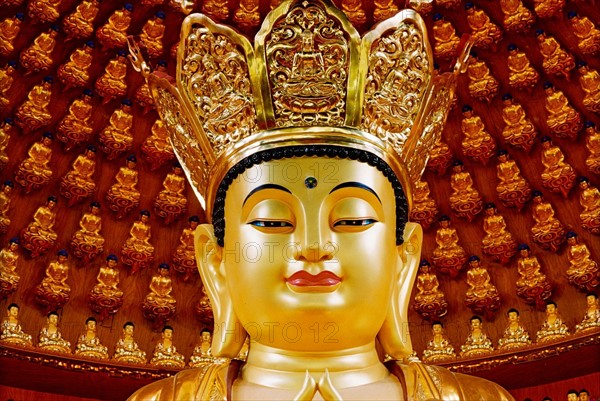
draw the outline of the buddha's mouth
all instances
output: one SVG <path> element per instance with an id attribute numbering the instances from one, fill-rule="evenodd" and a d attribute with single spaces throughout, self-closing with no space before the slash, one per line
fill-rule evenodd
<path id="1" fill-rule="evenodd" d="M 291 275 L 286 281 L 289 288 L 296 292 L 333 292 L 338 288 L 342 281 L 343 280 L 331 271 L 323 271 L 315 275 L 313 275 L 303 270 L 301 270 Z"/>

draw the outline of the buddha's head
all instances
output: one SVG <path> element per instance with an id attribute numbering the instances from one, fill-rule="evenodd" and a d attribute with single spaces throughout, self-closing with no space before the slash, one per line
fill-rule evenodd
<path id="1" fill-rule="evenodd" d="M 567 392 L 567 401 L 579 401 L 579 394 L 576 390 L 572 389 Z"/>
<path id="2" fill-rule="evenodd" d="M 443 325 L 440 321 L 436 321 L 432 323 L 432 331 L 434 335 L 443 333 Z"/>
<path id="3" fill-rule="evenodd" d="M 133 322 L 127 321 L 123 326 L 123 335 L 126 337 L 131 337 L 133 336 L 135 327 Z"/>
<path id="4" fill-rule="evenodd" d="M 589 401 L 589 392 L 585 389 L 581 389 L 579 392 L 579 401 Z"/>
<path id="5" fill-rule="evenodd" d="M 118 257 L 114 254 L 109 254 L 106 259 L 106 265 L 111 268 L 115 268 L 117 266 L 118 262 Z"/>
<path id="6" fill-rule="evenodd" d="M 173 336 L 173 328 L 170 326 L 167 325 L 163 327 L 162 332 L 162 337 L 163 339 L 172 340 Z"/>
<path id="7" fill-rule="evenodd" d="M 552 315 L 556 315 L 558 311 L 558 308 L 556 303 L 552 301 L 548 301 L 546 304 L 546 314 L 550 316 Z"/>
<path id="8" fill-rule="evenodd" d="M 56 326 L 58 323 L 58 313 L 54 311 L 52 311 L 48 313 L 47 318 L 47 322 L 49 326 Z"/>
<path id="9" fill-rule="evenodd" d="M 85 325 L 87 330 L 95 332 L 96 330 L 97 321 L 96 320 L 94 317 L 88 317 L 86 320 Z"/>
<path id="10" fill-rule="evenodd" d="M 200 334 L 202 343 L 210 343 L 212 338 L 212 336 L 210 330 L 206 329 L 203 329 Z"/>
<path id="11" fill-rule="evenodd" d="M 20 309 L 19 305 L 15 303 L 11 303 L 7 308 L 7 316 L 13 318 L 17 318 L 19 313 L 19 309 Z"/>
<path id="12" fill-rule="evenodd" d="M 518 322 L 519 318 L 519 311 L 516 309 L 512 308 L 507 312 L 507 316 L 510 323 Z"/>
<path id="13" fill-rule="evenodd" d="M 471 317 L 470 322 L 471 329 L 474 330 L 480 329 L 482 325 L 482 320 L 480 316 L 474 315 L 475 316 Z"/>
<path id="14" fill-rule="evenodd" d="M 586 295 L 586 299 L 587 305 L 589 307 L 597 306 L 597 302 L 598 298 L 596 293 L 589 293 Z"/>

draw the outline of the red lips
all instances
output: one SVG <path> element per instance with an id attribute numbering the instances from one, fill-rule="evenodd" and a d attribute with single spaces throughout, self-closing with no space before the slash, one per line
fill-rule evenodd
<path id="1" fill-rule="evenodd" d="M 326 286 L 334 286 L 341 283 L 342 279 L 333 273 L 329 271 L 323 271 L 316 275 L 313 275 L 307 272 L 302 270 L 295 273 L 286 280 L 291 285 L 301 287 Z"/>

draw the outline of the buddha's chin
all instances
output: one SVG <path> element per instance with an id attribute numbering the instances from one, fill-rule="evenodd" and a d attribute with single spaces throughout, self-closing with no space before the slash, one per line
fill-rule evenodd
<path id="1" fill-rule="evenodd" d="M 316 293 L 314 294 L 323 293 L 331 293 L 336 291 L 340 287 L 341 283 L 337 283 L 332 285 L 293 285 L 287 282 L 287 286 L 290 291 L 297 293 Z"/>

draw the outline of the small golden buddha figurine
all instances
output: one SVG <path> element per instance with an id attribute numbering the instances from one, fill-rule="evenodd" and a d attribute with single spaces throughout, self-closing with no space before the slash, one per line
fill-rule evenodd
<path id="1" fill-rule="evenodd" d="M 162 42 L 165 30 L 165 25 L 164 21 L 166 17 L 165 13 L 161 11 L 158 11 L 153 18 L 149 19 L 144 25 L 140 34 L 140 40 L 143 46 L 145 47 L 150 58 L 157 58 L 161 56 L 163 52 L 163 46 Z"/>
<path id="2" fill-rule="evenodd" d="M 150 291 L 146 296 L 142 306 L 143 313 L 145 318 L 154 322 L 154 327 L 160 327 L 174 315 L 176 310 L 176 300 L 172 293 L 172 281 L 169 276 L 170 270 L 170 266 L 166 263 L 161 263 L 158 268 L 158 274 L 153 276 L 149 286 Z"/>
<path id="3" fill-rule="evenodd" d="M 20 254 L 18 252 L 20 243 L 19 238 L 15 237 L 10 239 L 7 246 L 0 251 L 0 299 L 4 299 L 6 298 L 17 290 L 20 279 L 20 277 L 16 270 Z"/>
<path id="4" fill-rule="evenodd" d="M 507 313 L 508 325 L 505 330 L 502 337 L 498 341 L 498 350 L 512 350 L 530 345 L 531 341 L 528 333 L 519 321 L 520 314 L 518 309 L 510 308 Z"/>
<path id="5" fill-rule="evenodd" d="M 3 183 L 2 189 L 0 192 L 0 235 L 4 235 L 8 230 L 10 226 L 11 222 L 10 218 L 8 215 L 10 208 L 10 204 L 11 200 L 10 196 L 14 188 L 13 181 L 8 180 Z"/>
<path id="6" fill-rule="evenodd" d="M 94 21 L 98 13 L 100 5 L 100 0 L 82 0 L 77 6 L 73 12 L 72 12 L 63 19 L 62 27 L 68 39 L 81 39 L 90 37 L 94 31 Z"/>
<path id="7" fill-rule="evenodd" d="M 255 0 L 242 0 L 234 13 L 233 20 L 242 31 L 247 32 L 257 28 L 261 22 L 261 18 L 259 10 L 259 3 Z M 364 21 L 366 22 L 366 17 L 362 9 Z M 357 13 L 354 13 L 353 17 L 358 17 Z M 360 19 L 355 21 L 360 24 Z M 360 1 L 358 1 L 359 5 L 360 7 Z"/>
<path id="8" fill-rule="evenodd" d="M 83 46 L 74 50 L 70 55 L 68 61 L 60 66 L 57 71 L 57 75 L 60 81 L 68 88 L 86 87 L 89 83 L 90 77 L 89 72 L 92 65 L 93 51 L 95 45 L 93 41 L 87 41 Z"/>
<path id="9" fill-rule="evenodd" d="M 507 60 L 509 72 L 509 87 L 520 90 L 529 89 L 535 86 L 539 80 L 539 74 L 531 64 L 525 52 L 519 50 L 517 46 L 511 43 L 508 47 L 509 54 Z"/>
<path id="10" fill-rule="evenodd" d="M 123 50 L 119 50 L 116 57 L 109 61 L 104 70 L 104 73 L 96 80 L 95 85 L 96 92 L 103 98 L 103 105 L 116 98 L 125 96 L 127 91 L 127 84 L 126 80 L 128 61 L 126 57 L 127 53 Z"/>
<path id="11" fill-rule="evenodd" d="M 60 16 L 59 8 L 62 0 L 29 0 L 27 8 L 28 16 L 33 19 L 40 23 L 49 22 L 53 22 L 57 20 Z"/>
<path id="12" fill-rule="evenodd" d="M 194 215 L 188 219 L 188 226 L 184 228 L 179 239 L 180 244 L 176 249 L 173 259 L 173 267 L 176 272 L 183 274 L 183 279 L 186 283 L 190 278 L 198 273 L 195 255 L 194 240 L 194 233 L 200 221 L 199 217 Z"/>
<path id="13" fill-rule="evenodd" d="M 494 140 L 487 131 L 482 120 L 478 115 L 474 114 L 472 107 L 469 105 L 464 105 L 462 109 L 463 118 L 461 122 L 461 130 L 464 136 L 461 146 L 464 154 L 470 159 L 481 164 L 486 165 L 496 152 L 496 144 Z"/>
<path id="14" fill-rule="evenodd" d="M 186 180 L 183 174 L 182 166 L 177 162 L 173 165 L 171 173 L 168 174 L 163 182 L 163 190 L 160 191 L 155 200 L 154 205 L 155 211 L 160 217 L 164 219 L 167 225 L 171 223 L 185 213 L 187 209 L 187 199 L 184 193 Z"/>
<path id="15" fill-rule="evenodd" d="M 226 20 L 229 16 L 229 10 L 228 6 L 227 1 L 219 0 L 207 0 L 202 3 L 202 13 L 206 14 L 212 18 L 217 21 L 221 21 Z"/>
<path id="16" fill-rule="evenodd" d="M 568 80 L 569 78 L 569 73 L 575 66 L 574 57 L 565 51 L 554 37 L 545 34 L 544 30 L 538 29 L 535 33 L 540 47 L 540 51 L 542 55 L 543 61 L 542 67 L 545 74 L 552 76 L 562 76 Z"/>
<path id="17" fill-rule="evenodd" d="M 531 254 L 530 248 L 526 243 L 519 246 L 520 257 L 518 261 L 518 270 L 519 278 L 516 283 L 517 291 L 517 295 L 525 300 L 526 304 L 534 305 L 539 309 L 543 309 L 545 305 L 545 301 L 551 296 L 551 286 L 546 277 L 541 271 L 541 266 L 537 258 Z"/>
<path id="18" fill-rule="evenodd" d="M 10 135 L 13 130 L 14 122 L 12 118 L 6 117 L 0 126 L 0 171 L 4 170 L 9 161 L 7 150 L 8 144 L 10 140 Z"/>
<path id="19" fill-rule="evenodd" d="M 49 183 L 53 173 L 49 165 L 52 155 L 52 151 L 51 147 L 53 140 L 53 135 L 49 132 L 45 132 L 40 141 L 33 144 L 28 151 L 28 157 L 24 159 L 19 166 L 15 175 L 15 181 L 21 185 L 25 189 L 25 193 L 29 193 L 33 190 L 37 190 L 41 187 Z"/>
<path id="20" fill-rule="evenodd" d="M 487 203 L 485 206 L 485 215 L 483 224 L 483 228 L 486 234 L 482 241 L 482 252 L 503 265 L 507 265 L 512 257 L 516 255 L 518 245 L 513 236 L 507 228 L 503 216 L 497 214 L 497 209 L 495 203 Z"/>
<path id="21" fill-rule="evenodd" d="M 440 272 L 445 274 L 449 274 L 452 279 L 456 277 L 467 261 L 467 256 L 465 251 L 458 243 L 459 239 L 456 229 L 450 226 L 450 218 L 444 215 L 439 218 L 440 226 L 436 233 L 436 239 L 437 246 L 433 253 L 432 262 Z"/>
<path id="22" fill-rule="evenodd" d="M 50 76 L 46 76 L 41 83 L 33 87 L 28 93 L 27 98 L 18 108 L 15 114 L 17 124 L 22 129 L 24 134 L 34 131 L 50 124 L 52 117 L 49 112 L 49 106 L 51 98 L 53 78 Z"/>
<path id="23" fill-rule="evenodd" d="M 427 230 L 433 222 L 437 220 L 439 213 L 438 207 L 436 201 L 431 197 L 428 183 L 423 179 L 415 182 L 413 197 L 413 206 L 410 215 L 410 220 L 421 224 L 424 230 Z"/>
<path id="24" fill-rule="evenodd" d="M 549 202 L 544 202 L 543 195 L 540 191 L 532 191 L 533 204 L 532 213 L 535 223 L 531 230 L 533 241 L 537 243 L 543 248 L 552 252 L 556 252 L 565 240 L 565 236 L 566 232 L 564 226 L 556 216 L 554 210 Z"/>
<path id="25" fill-rule="evenodd" d="M 96 279 L 96 283 L 90 293 L 89 299 L 92 310 L 100 314 L 100 320 L 103 320 L 112 314 L 114 315 L 123 304 L 123 291 L 118 288 L 120 272 L 117 267 L 118 261 L 118 257 L 113 254 L 109 254 L 106 259 L 106 264 L 100 268 Z"/>
<path id="26" fill-rule="evenodd" d="M 0 327 L 1 331 L 0 336 L 0 343 L 28 348 L 32 347 L 32 336 L 24 332 L 23 331 L 18 318 L 19 310 L 20 309 L 19 305 L 15 303 L 11 303 L 7 308 L 7 317 L 2 322 Z"/>
<path id="27" fill-rule="evenodd" d="M 418 292 L 415 296 L 413 306 L 415 310 L 423 319 L 430 320 L 434 318 L 440 318 L 447 314 L 448 303 L 446 302 L 444 294 L 439 288 L 439 282 L 435 273 L 431 271 L 430 263 L 424 259 L 420 263 L 420 268 L 417 276 L 416 285 Z"/>
<path id="28" fill-rule="evenodd" d="M 450 184 L 453 191 L 449 199 L 450 207 L 458 217 L 465 218 L 470 222 L 478 214 L 483 210 L 483 203 L 480 194 L 474 187 L 473 181 L 470 173 L 464 170 L 464 165 L 461 160 L 456 160 L 453 164 L 453 171 Z"/>
<path id="29" fill-rule="evenodd" d="M 10 104 L 10 99 L 8 93 L 12 85 L 14 80 L 13 76 L 17 68 L 17 62 L 11 59 L 4 67 L 0 69 L 0 110 L 4 110 L 8 108 Z"/>
<path id="30" fill-rule="evenodd" d="M 200 333 L 201 343 L 195 347 L 192 356 L 190 357 L 189 366 L 195 368 L 197 368 L 207 364 L 210 364 L 215 362 L 217 358 L 213 356 L 211 351 L 212 333 L 207 329 L 202 329 Z"/>
<path id="31" fill-rule="evenodd" d="M 586 147 L 589 153 L 585 161 L 585 165 L 589 171 L 597 175 L 600 175 L 600 130 L 596 130 L 596 125 L 591 121 L 586 121 L 584 125 L 586 136 Z"/>
<path id="32" fill-rule="evenodd" d="M 445 335 L 443 324 L 439 321 L 434 321 L 432 324 L 432 339 L 427 343 L 427 347 L 423 353 L 423 361 L 432 364 L 443 362 L 456 358 L 454 348 Z"/>
<path id="33" fill-rule="evenodd" d="M 84 153 L 78 156 L 74 161 L 70 169 L 61 180 L 59 190 L 62 195 L 69 200 L 68 205 L 70 207 L 79 202 L 91 196 L 96 191 L 96 185 L 93 176 L 95 171 L 96 161 L 95 163 L 96 151 L 95 146 L 89 145 Z"/>
<path id="34" fill-rule="evenodd" d="M 464 7 L 467 14 L 467 21 L 471 31 L 471 39 L 475 48 L 486 49 L 491 48 L 493 52 L 497 44 L 502 38 L 502 30 L 497 25 L 492 22 L 488 16 L 483 10 L 476 8 L 472 2 L 467 2 Z"/>
<path id="35" fill-rule="evenodd" d="M 151 237 L 151 227 L 149 223 L 150 216 L 150 212 L 146 210 L 142 210 L 139 214 L 139 220 L 134 222 L 130 230 L 130 236 L 126 241 L 121 250 L 124 264 L 132 267 L 131 274 L 135 273 L 140 269 L 146 268 L 154 260 L 154 246 L 149 242 Z"/>
<path id="36" fill-rule="evenodd" d="M 583 319 L 581 323 L 577 324 L 575 332 L 580 333 L 594 330 L 598 330 L 600 327 L 600 306 L 598 302 L 598 296 L 594 293 L 591 292 L 586 295 L 587 308 Z"/>
<path id="37" fill-rule="evenodd" d="M 74 354 L 79 357 L 106 360 L 109 358 L 107 347 L 101 344 L 96 332 L 97 322 L 94 317 L 87 317 L 85 324 L 85 332 L 79 337 Z"/>
<path id="38" fill-rule="evenodd" d="M 50 29 L 46 32 L 42 32 L 39 36 L 36 37 L 31 45 L 20 53 L 20 65 L 29 73 L 36 73 L 48 70 L 53 65 L 52 53 L 56 45 L 59 29 L 58 25 L 52 25 Z"/>
<path id="39" fill-rule="evenodd" d="M 92 106 L 93 92 L 89 89 L 84 89 L 82 96 L 71 103 L 68 111 L 60 122 L 57 127 L 57 138 L 64 143 L 64 149 L 66 152 L 77 146 L 89 141 L 93 133 L 93 123 L 92 119 L 93 105 Z"/>
<path id="40" fill-rule="evenodd" d="M 123 330 L 121 338 L 118 341 L 115 346 L 115 352 L 111 360 L 122 363 L 143 365 L 146 364 L 146 353 L 140 349 L 133 336 L 134 334 L 135 326 L 133 322 L 126 322 L 123 326 Z"/>
<path id="41" fill-rule="evenodd" d="M 214 322 L 214 315 L 211 303 L 209 298 L 206 292 L 206 288 L 204 286 L 202 289 L 202 295 L 199 300 L 195 307 L 195 311 L 200 321 L 205 324 L 212 325 Z"/>
<path id="42" fill-rule="evenodd" d="M 516 148 L 529 152 L 534 142 L 537 135 L 536 128 L 526 114 L 522 106 L 514 100 L 512 95 L 507 93 L 502 98 L 504 105 L 502 112 L 502 118 L 506 125 L 502 131 L 502 135 L 508 144 Z"/>
<path id="43" fill-rule="evenodd" d="M 367 21 L 367 16 L 361 0 L 344 0 L 341 4 L 341 8 L 355 27 L 364 27 Z M 428 12 L 424 10 L 416 11 L 424 15 L 428 14 L 432 10 L 431 3 Z M 408 7 L 412 7 L 414 5 L 409 3 Z"/>
<path id="44" fill-rule="evenodd" d="M 564 198 L 567 198 L 569 192 L 573 187 L 575 183 L 575 172 L 572 166 L 564 161 L 564 154 L 558 146 L 553 145 L 551 138 L 547 136 L 543 136 L 541 142 L 543 147 L 542 152 L 542 163 L 544 166 L 541 176 L 543 186 L 549 189 L 553 192 L 562 194 Z"/>
<path id="45" fill-rule="evenodd" d="M 67 263 L 68 257 L 68 252 L 62 248 L 57 254 L 57 259 L 49 264 L 45 272 L 45 276 L 40 284 L 36 287 L 35 296 L 36 302 L 48 310 L 54 310 L 62 308 L 70 299 L 71 288 L 67 283 L 69 272 L 69 267 Z"/>
<path id="46" fill-rule="evenodd" d="M 503 26 L 506 31 L 515 32 L 524 32 L 528 30 L 535 21 L 535 17 L 532 12 L 523 5 L 521 0 L 500 0 L 500 7 L 504 15 Z"/>
<path id="47" fill-rule="evenodd" d="M 99 136 L 100 145 L 100 149 L 108 155 L 108 160 L 112 160 L 124 153 L 131 150 L 133 146 L 133 137 L 132 128 L 133 124 L 132 103 L 128 98 L 121 101 L 121 107 L 117 109 L 113 112 L 107 125 L 102 131 Z"/>
<path id="48" fill-rule="evenodd" d="M 142 114 L 146 114 L 150 110 L 155 108 L 155 103 L 153 98 L 149 87 L 147 82 L 144 82 L 137 90 L 134 96 L 134 100 L 144 109 Z M 164 60 L 159 60 L 156 67 L 154 71 L 156 73 L 167 73 L 167 62 Z"/>
<path id="49" fill-rule="evenodd" d="M 23 13 L 16 13 L 12 18 L 10 17 L 5 19 L 0 22 L 0 54 L 3 56 L 9 56 L 14 50 L 14 42 L 20 32 L 24 15 Z"/>
<path id="50" fill-rule="evenodd" d="M 102 225 L 102 220 L 100 214 L 100 203 L 96 202 L 92 202 L 89 207 L 89 211 L 83 215 L 79 222 L 80 229 L 73 234 L 70 244 L 74 255 L 81 260 L 82 265 L 87 265 L 104 251 L 104 239 L 100 232 Z"/>
<path id="51" fill-rule="evenodd" d="M 38 348 L 44 352 L 67 353 L 71 353 L 71 343 L 63 338 L 58 327 L 58 323 L 59 317 L 57 311 L 52 311 L 47 314 L 46 324 L 39 333 L 38 340 Z"/>
<path id="52" fill-rule="evenodd" d="M 456 57 L 460 38 L 456 35 L 456 31 L 450 22 L 445 20 L 442 14 L 436 13 L 433 17 L 433 31 L 434 53 L 436 58 L 443 59 L 451 59 Z"/>
<path id="53" fill-rule="evenodd" d="M 562 12 L 565 5 L 565 0 L 534 0 L 534 10 L 536 14 L 539 18 L 548 18 L 553 17 Z"/>
<path id="54" fill-rule="evenodd" d="M 494 351 L 494 349 L 491 341 L 483 330 L 481 317 L 476 315 L 470 318 L 470 332 L 465 342 L 461 347 L 460 357 L 466 357 L 466 358 L 485 354 Z"/>
<path id="55" fill-rule="evenodd" d="M 433 172 L 438 175 L 444 175 L 447 169 L 452 163 L 455 158 L 453 153 L 447 143 L 443 140 L 441 135 L 437 137 L 437 138 L 433 148 L 430 152 L 430 157 L 426 165 L 426 169 Z"/>
<path id="56" fill-rule="evenodd" d="M 110 188 L 107 193 L 106 198 L 110 205 L 110 209 L 117 214 L 117 219 L 123 218 L 139 205 L 140 199 L 140 193 L 136 186 L 138 182 L 138 173 L 136 168 L 137 160 L 135 155 L 129 155 L 126 161 L 126 165 L 119 170 L 115 177 L 115 182 Z"/>
<path id="57" fill-rule="evenodd" d="M 57 234 L 54 230 L 54 225 L 56 216 L 55 207 L 58 200 L 55 196 L 49 196 L 45 205 L 39 207 L 33 215 L 33 219 L 21 234 L 21 238 L 22 246 L 31 252 L 31 257 L 34 258 L 44 254 L 50 250 L 54 245 L 57 239 Z"/>
<path id="58" fill-rule="evenodd" d="M 579 188 L 582 190 L 580 196 L 579 201 L 582 208 L 580 215 L 581 223 L 582 227 L 594 235 L 600 235 L 600 191 L 595 187 L 590 185 L 588 177 L 579 177 Z"/>
<path id="59" fill-rule="evenodd" d="M 144 159 L 151 163 L 151 170 L 155 170 L 175 157 L 172 147 L 168 139 L 168 132 L 161 118 L 158 118 L 154 123 L 151 129 L 151 134 L 143 143 L 141 148 Z"/>
<path id="60" fill-rule="evenodd" d="M 484 314 L 486 318 L 491 319 L 495 311 L 499 309 L 500 305 L 500 297 L 497 288 L 491 282 L 491 278 L 485 266 L 482 266 L 480 258 L 475 255 L 469 256 L 469 268 L 467 272 L 467 282 L 468 288 L 466 293 L 465 304 L 475 313 Z"/>
<path id="61" fill-rule="evenodd" d="M 127 33 L 131 20 L 131 13 L 133 10 L 133 5 L 129 3 L 126 3 L 123 8 L 114 12 L 109 18 L 105 24 L 96 30 L 96 38 L 106 50 L 114 48 L 125 48 L 127 44 Z"/>
<path id="62" fill-rule="evenodd" d="M 597 263 L 592 258 L 589 250 L 586 244 L 579 241 L 576 233 L 570 230 L 566 235 L 567 241 L 569 246 L 568 253 L 569 266 L 566 272 L 569 283 L 582 291 L 593 291 L 600 283 L 600 268 Z"/>
<path id="63" fill-rule="evenodd" d="M 543 343 L 560 340 L 569 334 L 569 328 L 563 323 L 562 319 L 558 314 L 558 307 L 555 302 L 549 300 L 546 304 L 546 319 L 536 335 L 536 339 L 537 343 Z"/>
<path id="64" fill-rule="evenodd" d="M 468 89 L 471 96 L 480 101 L 485 101 L 489 103 L 495 96 L 498 92 L 499 88 L 499 84 L 498 82 L 491 73 L 489 68 L 484 61 L 479 59 L 476 52 L 471 51 L 469 61 L 467 67 L 467 75 L 469 79 Z"/>
<path id="65" fill-rule="evenodd" d="M 600 30 L 594 26 L 594 24 L 585 16 L 580 16 L 574 11 L 570 11 L 568 14 L 568 18 L 571 24 L 572 32 L 578 39 L 578 47 L 582 54 L 589 55 L 593 55 L 600 52 Z"/>
<path id="66" fill-rule="evenodd" d="M 173 368 L 183 368 L 185 365 L 184 356 L 177 351 L 175 346 L 173 343 L 173 328 L 167 325 L 162 328 L 162 340 L 158 342 L 154 350 L 152 358 L 150 361 L 150 365 L 158 367 Z"/>
<path id="67" fill-rule="evenodd" d="M 587 63 L 580 61 L 577 64 L 577 70 L 579 74 L 579 82 L 582 89 L 585 94 L 583 100 L 583 104 L 586 110 L 595 113 L 600 113 L 600 74 L 595 70 L 588 67 Z"/>
<path id="68" fill-rule="evenodd" d="M 581 114 L 570 105 L 568 100 L 561 90 L 556 90 L 550 81 L 544 84 L 544 89 L 546 93 L 545 108 L 547 112 L 547 117 L 546 121 L 550 132 L 560 138 L 574 140 L 576 140 L 578 132 L 582 129 L 582 121 Z"/>

